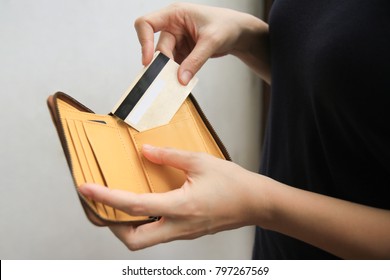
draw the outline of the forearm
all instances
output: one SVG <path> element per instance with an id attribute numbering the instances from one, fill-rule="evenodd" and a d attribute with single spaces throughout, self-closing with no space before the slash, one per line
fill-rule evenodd
<path id="1" fill-rule="evenodd" d="M 166 193 L 138 194 L 88 184 L 80 187 L 80 192 L 95 201 L 100 202 L 135 216 L 162 216 L 159 221 L 135 227 L 130 224 L 124 224 L 111 227 L 115 234 L 132 250 L 136 250 L 164 242 L 180 239 L 191 239 L 204 235 L 248 225 L 256 225 L 294 237 L 343 258 L 376 259 L 390 259 L 390 211 L 373 208 L 297 189 L 283 184 L 264 176 L 246 170 L 232 162 L 222 160 L 206 154 L 163 148 L 158 148 L 145 145 L 142 150 L 144 156 L 154 164 L 170 166 L 184 171 L 187 178 L 182 187 Z"/>
<path id="2" fill-rule="evenodd" d="M 258 183 L 260 187 L 252 189 L 257 195 L 252 196 L 252 204 L 255 208 L 252 222 L 265 228 L 291 236 L 313 245 L 340 257 L 348 259 L 354 258 L 365 259 L 390 259 L 390 211 L 369 207 L 290 187 L 265 177 L 258 175 Z M 261 196 L 264 205 L 256 204 L 256 197 Z"/>

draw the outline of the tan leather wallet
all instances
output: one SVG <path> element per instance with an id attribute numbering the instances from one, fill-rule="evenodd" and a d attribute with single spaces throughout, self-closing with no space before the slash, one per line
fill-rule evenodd
<path id="1" fill-rule="evenodd" d="M 100 184 L 112 189 L 117 189 L 140 193 L 154 193 L 165 192 L 179 187 L 185 182 L 185 173 L 171 167 L 154 164 L 143 157 L 140 151 L 143 144 L 149 144 L 162 147 L 169 147 L 198 152 L 205 152 L 220 158 L 230 160 L 228 153 L 196 102 L 192 95 L 188 97 L 168 125 L 163 126 L 141 132 L 137 131 L 115 116 L 95 114 L 89 109 L 64 93 L 58 92 L 48 97 L 47 101 L 51 115 L 59 136 L 76 188 L 86 182 L 92 182 Z M 99 226 L 106 226 L 111 224 L 124 222 L 138 224 L 154 221 L 156 217 L 149 217 L 131 216 L 119 210 L 91 200 L 78 192 L 82 204 L 87 216 L 92 223 Z"/>

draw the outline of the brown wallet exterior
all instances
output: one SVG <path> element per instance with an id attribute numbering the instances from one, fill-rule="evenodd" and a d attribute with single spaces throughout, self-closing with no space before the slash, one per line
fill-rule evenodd
<path id="1" fill-rule="evenodd" d="M 65 93 L 58 92 L 48 97 L 47 102 L 53 121 L 55 125 L 77 190 L 80 185 L 87 182 L 100 184 L 112 189 L 118 189 L 138 193 L 153 193 L 166 192 L 181 186 L 185 180 L 185 173 L 171 167 L 154 164 L 142 156 L 141 148 L 144 143 L 162 147 L 170 147 L 197 152 L 205 152 L 223 159 L 230 160 L 228 152 L 210 124 L 192 95 L 187 98 L 169 124 L 145 131 L 139 132 L 128 125 L 118 118 L 112 115 L 101 115 L 95 113 Z M 131 216 L 126 213 L 90 199 L 77 192 L 88 219 L 97 226 L 106 226 L 117 223 L 125 223 L 140 224 L 154 221 L 156 217 L 149 217 Z"/>

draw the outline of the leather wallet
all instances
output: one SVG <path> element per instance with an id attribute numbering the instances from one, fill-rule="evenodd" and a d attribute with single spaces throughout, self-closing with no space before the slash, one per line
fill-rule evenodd
<path id="1" fill-rule="evenodd" d="M 185 180 L 185 172 L 166 166 L 154 164 L 142 156 L 141 148 L 144 143 L 162 147 L 170 147 L 197 152 L 205 152 L 220 158 L 230 160 L 229 154 L 192 95 L 186 99 L 169 124 L 141 132 L 134 129 L 113 115 L 96 114 L 85 106 L 66 94 L 58 91 L 47 99 L 47 104 L 58 133 L 76 188 L 85 182 L 101 184 L 111 189 L 118 189 L 138 193 L 153 193 L 166 192 L 181 186 Z M 77 192 L 88 219 L 94 224 L 100 226 L 106 226 L 117 223 L 127 223 L 140 224 L 154 221 L 157 217 L 149 217 L 131 216 L 126 213 L 90 199 Z"/>

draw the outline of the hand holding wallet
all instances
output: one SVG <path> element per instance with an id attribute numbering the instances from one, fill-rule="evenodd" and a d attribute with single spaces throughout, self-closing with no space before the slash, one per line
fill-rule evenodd
<path id="1" fill-rule="evenodd" d="M 188 97 L 168 124 L 141 132 L 134 129 L 115 116 L 95 114 L 91 110 L 64 93 L 58 92 L 48 98 L 48 104 L 52 118 L 57 130 L 76 188 L 86 182 L 104 185 L 112 189 L 118 189 L 138 193 L 154 193 L 165 192 L 181 187 L 185 180 L 185 174 L 181 171 L 171 167 L 158 165 L 148 161 L 141 153 L 142 144 L 148 144 L 156 146 L 170 147 L 197 152 L 205 152 L 220 158 L 230 160 L 227 151 L 192 95 Z M 118 223 L 128 223 L 139 224 L 154 221 L 156 217 L 147 217 L 131 216 L 126 213 L 90 199 L 78 192 L 81 203 L 89 220 L 95 225 L 102 226 Z"/>

